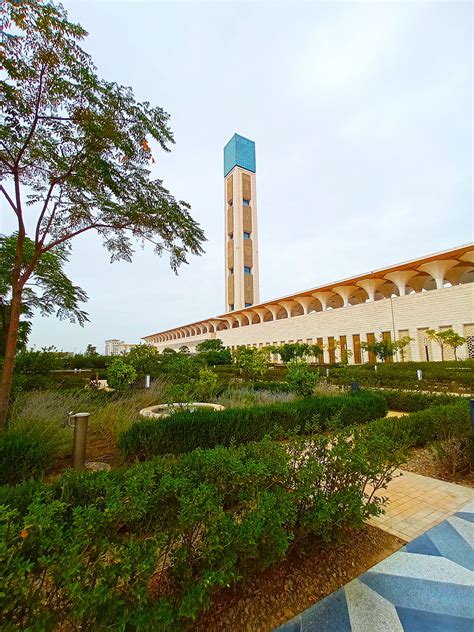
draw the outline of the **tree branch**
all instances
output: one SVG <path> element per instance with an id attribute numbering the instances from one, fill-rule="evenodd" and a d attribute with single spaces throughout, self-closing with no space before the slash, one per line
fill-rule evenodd
<path id="1" fill-rule="evenodd" d="M 9 195 L 5 188 L 4 189 L 3 185 L 0 185 L 0 191 L 2 192 L 12 208 L 13 208 L 14 212 L 18 215 L 17 209 L 12 199 Z"/>

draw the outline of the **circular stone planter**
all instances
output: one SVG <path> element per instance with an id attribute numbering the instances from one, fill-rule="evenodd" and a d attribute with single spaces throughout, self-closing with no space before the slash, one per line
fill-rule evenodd
<path id="1" fill-rule="evenodd" d="M 217 411 L 221 411 L 225 409 L 224 406 L 216 404 L 199 402 L 194 402 L 190 403 L 178 403 L 164 404 L 152 406 L 140 410 L 139 415 L 143 417 L 158 419 L 166 417 L 178 412 L 185 411 L 193 412 L 201 409 L 205 409 Z"/>

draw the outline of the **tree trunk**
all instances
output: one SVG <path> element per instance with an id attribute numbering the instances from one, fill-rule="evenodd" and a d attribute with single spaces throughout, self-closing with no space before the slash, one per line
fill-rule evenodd
<path id="1" fill-rule="evenodd" d="M 22 289 L 16 288 L 12 295 L 12 300 L 10 308 L 10 319 L 6 341 L 4 363 L 0 386 L 0 431 L 6 429 L 7 416 L 12 384 L 14 364 L 17 342 L 19 326 L 21 307 Z"/>

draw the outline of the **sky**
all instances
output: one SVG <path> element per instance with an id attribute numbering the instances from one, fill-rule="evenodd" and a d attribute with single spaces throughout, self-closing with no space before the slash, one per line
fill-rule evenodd
<path id="1" fill-rule="evenodd" d="M 36 348 L 53 345 L 62 350 L 80 352 L 90 343 L 103 352 L 105 339 L 116 338 L 135 344 L 143 336 L 224 313 L 224 224 L 223 147 L 235 132 L 256 141 L 260 269 L 260 297 L 263 301 L 470 242 L 473 238 L 472 156 L 473 8 L 469 2 L 172 2 L 62 1 L 72 20 L 81 23 L 90 33 L 83 46 L 92 56 L 102 77 L 132 87 L 137 98 L 160 106 L 169 112 L 176 143 L 170 153 L 156 152 L 152 171 L 178 199 L 186 200 L 206 234 L 205 253 L 173 273 L 166 257 L 158 258 L 151 249 L 138 247 L 132 263 L 112 263 L 97 237 L 90 234 L 75 239 L 66 274 L 90 296 L 85 308 L 91 321 L 83 328 L 53 318 L 35 317 L 30 341 Z M 11 213 L 1 201 L 0 233 L 15 230 Z"/>

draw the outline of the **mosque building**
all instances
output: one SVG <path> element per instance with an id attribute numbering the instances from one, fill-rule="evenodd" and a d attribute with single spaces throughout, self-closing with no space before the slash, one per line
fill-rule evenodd
<path id="1" fill-rule="evenodd" d="M 192 353 L 197 345 L 205 339 L 220 338 L 226 347 L 234 349 L 241 345 L 259 347 L 295 342 L 317 344 L 325 350 L 315 361 L 336 363 L 338 354 L 348 352 L 349 362 L 357 364 L 375 361 L 373 355 L 364 351 L 363 346 L 378 339 L 397 340 L 407 335 L 413 339 L 398 361 L 441 360 L 441 350 L 427 338 L 427 329 L 453 329 L 467 340 L 464 346 L 457 351 L 458 358 L 474 358 L 474 247 L 472 243 L 304 290 L 260 303 L 257 216 L 255 143 L 235 133 L 224 149 L 225 279 L 225 313 L 142 337 L 146 343 L 155 345 L 160 351 L 166 348 L 177 350 L 186 345 Z M 452 353 L 449 349 L 444 351 L 444 359 L 451 359 Z"/>

